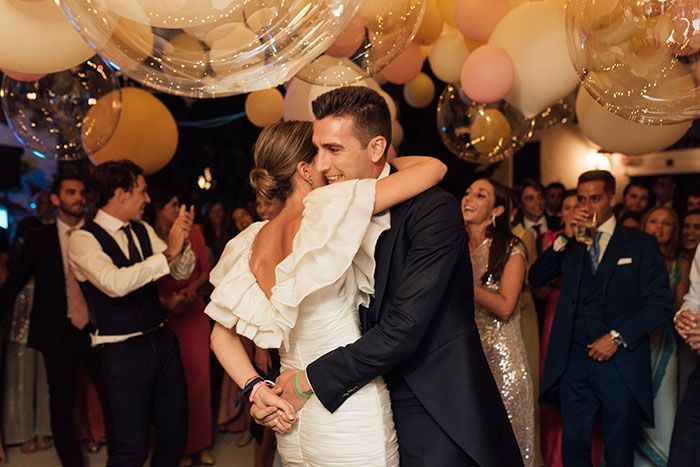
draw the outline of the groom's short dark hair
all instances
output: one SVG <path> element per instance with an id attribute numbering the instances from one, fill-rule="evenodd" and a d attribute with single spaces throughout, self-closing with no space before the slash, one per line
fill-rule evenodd
<path id="1" fill-rule="evenodd" d="M 335 89 L 321 95 L 312 102 L 312 107 L 315 118 L 319 120 L 328 117 L 351 117 L 354 122 L 355 136 L 365 148 L 374 137 L 381 136 L 387 140 L 387 151 L 391 143 L 391 116 L 387 103 L 379 93 L 367 87 L 361 86 L 348 86 Z"/>

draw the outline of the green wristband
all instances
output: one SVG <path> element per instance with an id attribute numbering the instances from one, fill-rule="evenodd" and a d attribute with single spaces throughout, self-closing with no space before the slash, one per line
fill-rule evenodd
<path id="1" fill-rule="evenodd" d="M 310 398 L 313 394 L 313 391 L 307 392 L 302 391 L 299 384 L 299 379 L 301 372 L 297 372 L 295 376 L 295 390 L 298 395 L 303 398 L 306 399 Z"/>

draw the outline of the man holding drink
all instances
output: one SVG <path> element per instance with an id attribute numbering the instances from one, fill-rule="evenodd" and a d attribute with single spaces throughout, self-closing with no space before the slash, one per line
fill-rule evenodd
<path id="1" fill-rule="evenodd" d="M 541 286 L 558 276 L 562 277 L 563 285 L 554 320 L 542 377 L 540 402 L 561 411 L 563 423 L 562 449 L 565 466 L 590 466 L 592 430 L 596 417 L 600 417 L 604 441 L 605 461 L 607 465 L 632 466 L 634 447 L 641 424 L 653 424 L 653 405 L 650 354 L 648 335 L 671 317 L 673 300 L 663 259 L 655 239 L 647 234 L 617 225 L 613 212 L 615 201 L 615 179 L 608 171 L 588 171 L 579 177 L 577 190 L 578 208 L 564 221 L 565 231 L 546 252 L 542 253 L 531 269 L 529 277 L 532 286 Z"/>

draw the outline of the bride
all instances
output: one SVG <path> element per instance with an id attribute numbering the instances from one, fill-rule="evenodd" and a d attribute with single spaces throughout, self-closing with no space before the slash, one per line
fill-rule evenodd
<path id="1" fill-rule="evenodd" d="M 284 465 L 399 466 L 398 451 L 388 392 L 381 377 L 354 393 L 333 415 L 312 395 L 296 390 L 310 399 L 298 414 L 266 384 L 254 381 L 259 378 L 239 340 L 239 334 L 252 339 L 260 348 L 280 348 L 281 368 L 301 368 L 327 352 L 360 338 L 358 306 L 367 306 L 374 289 L 374 249 L 380 234 L 390 228 L 388 208 L 407 200 L 437 184 L 445 174 L 447 168 L 438 160 L 426 157 L 402 157 L 393 162 L 397 172 L 380 179 L 351 180 L 326 186 L 326 179 L 315 163 L 316 150 L 311 141 L 313 124 L 307 122 L 280 122 L 264 129 L 255 145 L 253 170 L 250 175 L 250 183 L 259 195 L 284 200 L 284 207 L 273 220 L 254 223 L 228 243 L 210 278 L 215 287 L 206 313 L 216 321 L 211 337 L 211 346 L 226 372 L 243 389 L 253 382 L 251 402 L 265 406 L 274 405 L 278 410 L 277 443 Z"/>

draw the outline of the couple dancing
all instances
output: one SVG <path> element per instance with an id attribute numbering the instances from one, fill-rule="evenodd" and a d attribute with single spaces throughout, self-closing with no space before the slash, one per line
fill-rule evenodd
<path id="1" fill-rule="evenodd" d="M 278 450 L 285 465 L 344 466 L 517 466 L 523 463 L 503 403 L 482 350 L 473 315 L 473 292 L 469 256 L 459 206 L 453 197 L 434 186 L 444 177 L 446 167 L 432 158 L 402 157 L 393 162 L 396 172 L 385 162 L 391 131 L 389 112 L 383 97 L 366 87 L 345 87 L 328 92 L 312 102 L 316 122 L 283 122 L 264 129 L 256 143 L 251 183 L 260 194 L 285 200 L 284 208 L 274 220 L 255 223 L 231 240 L 210 276 L 215 288 L 206 312 L 217 322 L 212 333 L 212 347 L 224 368 L 252 402 L 254 417 L 277 432 Z M 262 347 L 279 347 L 283 372 L 273 389 L 260 380 L 237 336 L 246 336 Z"/>

